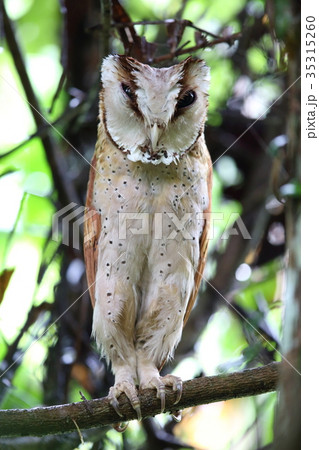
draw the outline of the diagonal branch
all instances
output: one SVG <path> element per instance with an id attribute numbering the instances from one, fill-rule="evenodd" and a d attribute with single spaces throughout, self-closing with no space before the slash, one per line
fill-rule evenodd
<path id="1" fill-rule="evenodd" d="M 28 409 L 0 410 L 0 436 L 13 436 L 34 435 L 38 436 L 75 431 L 74 421 L 80 429 L 99 427 L 119 422 L 119 417 L 104 396 L 104 398 L 63 405 Z M 275 391 L 277 386 L 280 363 L 272 363 L 265 366 L 225 375 L 198 378 L 184 382 L 183 394 L 178 406 L 174 405 L 175 393 L 167 390 L 166 399 L 166 412 L 172 412 L 194 406 L 236 398 L 257 395 L 268 392 Z M 140 396 L 142 414 L 144 418 L 160 414 L 160 401 L 156 397 L 154 390 L 143 390 Z M 136 419 L 136 413 L 123 393 L 119 398 L 120 408 L 123 414 L 122 421 L 128 421 Z"/>

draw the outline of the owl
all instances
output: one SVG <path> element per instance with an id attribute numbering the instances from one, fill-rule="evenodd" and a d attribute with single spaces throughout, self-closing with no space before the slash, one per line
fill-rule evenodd
<path id="1" fill-rule="evenodd" d="M 165 388 L 171 388 L 176 394 L 176 405 L 182 396 L 182 379 L 172 375 L 161 376 L 160 371 L 166 360 L 172 357 L 196 298 L 204 268 L 208 244 L 209 214 L 211 205 L 212 165 L 203 135 L 208 105 L 209 69 L 203 61 L 190 57 L 176 65 L 166 68 L 154 68 L 127 56 L 111 55 L 102 60 L 98 136 L 89 177 L 86 207 L 84 248 L 88 285 L 94 310 L 92 332 L 102 355 L 112 366 L 116 384 L 109 389 L 108 400 L 120 417 L 118 397 L 124 392 L 135 410 L 138 418 L 142 417 L 138 391 L 148 388 L 155 389 L 163 412 L 165 408 Z"/>

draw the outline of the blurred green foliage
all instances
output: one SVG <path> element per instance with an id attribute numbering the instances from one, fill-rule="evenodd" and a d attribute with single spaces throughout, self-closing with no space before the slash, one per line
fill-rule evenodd
<path id="1" fill-rule="evenodd" d="M 0 102 L 2 106 L 0 113 L 1 124 L 0 147 L 2 156 L 20 143 L 26 141 L 20 148 L 0 159 L 0 195 L 2 202 L 0 232 L 1 270 L 11 267 L 14 271 L 0 307 L 0 358 L 5 355 L 8 347 L 17 337 L 25 322 L 31 306 L 54 301 L 54 289 L 60 279 L 61 257 L 54 254 L 58 244 L 48 240 L 51 230 L 51 222 L 55 207 L 54 174 L 52 174 L 40 138 L 27 139 L 36 129 L 8 48 L 4 45 L 0 56 L 1 76 Z M 67 94 L 63 91 L 56 101 L 53 113 L 48 113 L 62 72 L 60 61 L 62 24 L 62 17 L 58 1 L 22 0 L 11 0 L 6 2 L 8 13 L 15 23 L 18 38 L 25 57 L 28 73 L 48 120 L 53 121 L 60 116 L 66 106 Z M 175 370 L 184 378 L 196 376 L 199 372 L 209 375 L 222 371 L 246 367 L 256 355 L 247 355 L 248 346 L 242 318 L 226 304 L 213 315 L 197 343 L 195 355 L 185 359 Z M 21 358 L 19 367 L 6 387 L 6 392 L 2 399 L 1 408 L 29 408 L 43 403 L 42 381 L 45 374 L 44 362 L 55 337 L 56 326 L 51 326 L 45 337 L 35 341 L 46 329 L 50 319 L 47 311 L 28 329 L 20 341 L 14 359 Z M 279 338 L 281 330 L 280 291 L 282 260 L 277 258 L 253 270 L 246 280 L 236 282 L 235 305 L 260 315 L 256 318 L 255 327 L 262 318 Z M 257 111 L 264 111 L 282 91 L 282 84 L 276 73 L 277 68 L 269 56 L 273 43 L 269 34 L 263 36 L 261 41 L 252 42 L 246 54 L 248 87 L 243 96 L 241 109 L 246 117 L 259 117 Z M 255 434 L 262 428 L 261 445 L 271 442 L 275 400 L 275 393 L 254 399 L 245 399 L 240 402 L 240 417 L 236 417 L 240 424 L 234 433 L 216 439 L 220 447 L 211 444 L 211 434 L 209 430 L 198 444 L 202 448 L 225 449 L 238 442 L 236 449 L 254 448 Z M 212 2 L 205 0 L 187 0 L 182 17 L 213 33 L 221 33 L 225 27 L 231 26 L 233 32 L 239 31 L 241 25 L 236 15 L 245 8 L 251 11 L 251 21 L 264 14 L 264 2 L 259 0 L 216 0 Z M 222 112 L 228 102 L 236 97 L 236 84 L 243 75 L 230 58 L 232 52 L 225 43 L 214 48 L 198 52 L 198 56 L 203 57 L 211 68 L 211 86 L 208 122 L 217 132 L 222 120 Z M 214 222 L 214 236 L 210 245 L 211 251 L 227 245 L 219 240 L 226 224 L 231 227 L 229 219 L 232 213 L 241 213 L 242 207 L 239 201 L 226 199 L 223 193 L 225 188 L 240 185 L 243 176 L 232 159 L 226 155 L 216 164 L 213 192 L 213 212 L 224 213 L 224 220 Z M 138 2 L 122 2 L 133 20 L 154 20 L 174 17 L 180 12 L 184 2 L 142 0 Z M 135 423 L 127 431 L 125 438 L 131 449 L 141 446 L 146 437 Z M 79 401 L 79 388 L 89 399 L 89 394 L 74 380 L 69 388 L 69 401 Z M 108 433 L 106 448 L 120 448 L 122 437 L 114 431 Z M 138 28 L 151 42 L 157 35 L 157 25 L 142 26 Z M 208 261 L 206 277 L 211 279 L 216 269 L 216 262 Z M 39 285 L 38 278 L 41 263 L 48 266 Z M 184 41 L 193 40 L 194 31 L 190 29 L 184 34 Z M 265 345 L 255 334 L 252 345 Z M 191 439 L 184 429 L 179 433 L 186 441 Z M 1 371 L 7 371 L 8 367 L 2 366 Z M 209 410 L 214 420 L 216 416 Z"/>

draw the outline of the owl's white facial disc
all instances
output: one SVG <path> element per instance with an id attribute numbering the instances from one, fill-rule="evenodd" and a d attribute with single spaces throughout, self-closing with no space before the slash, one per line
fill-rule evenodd
<path id="1" fill-rule="evenodd" d="M 115 55 L 104 58 L 102 68 L 103 98 L 105 114 L 101 118 L 104 122 L 108 135 L 119 149 L 126 153 L 129 160 L 155 164 L 163 163 L 167 165 L 178 161 L 180 157 L 193 147 L 202 132 L 206 118 L 208 89 L 209 85 L 209 70 L 203 61 L 190 58 L 172 67 L 159 69 L 142 64 L 132 58 Z"/>

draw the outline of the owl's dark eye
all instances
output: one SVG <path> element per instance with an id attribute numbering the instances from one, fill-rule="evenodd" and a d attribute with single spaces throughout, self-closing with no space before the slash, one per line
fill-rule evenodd
<path id="1" fill-rule="evenodd" d="M 133 100 L 134 96 L 134 94 L 130 87 L 127 84 L 123 83 L 122 84 L 122 88 L 126 95 L 132 100 Z"/>
<path id="2" fill-rule="evenodd" d="M 187 91 L 178 101 L 177 104 L 177 108 L 179 109 L 187 107 L 194 103 L 196 99 L 196 94 L 193 90 L 189 90 L 191 91 Z"/>

